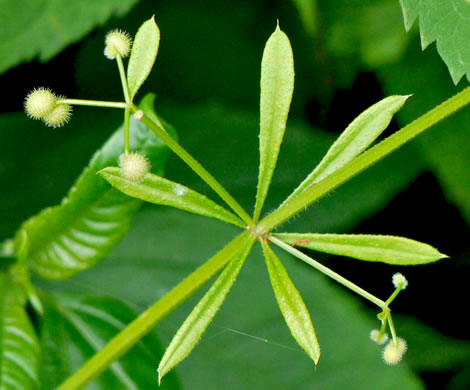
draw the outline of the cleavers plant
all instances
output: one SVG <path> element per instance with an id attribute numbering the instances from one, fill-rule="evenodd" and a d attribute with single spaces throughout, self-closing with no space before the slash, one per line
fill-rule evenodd
<path id="1" fill-rule="evenodd" d="M 409 239 L 396 236 L 273 232 L 281 225 L 329 192 L 375 163 L 436 123 L 470 102 L 470 89 L 466 89 L 384 140 L 371 146 L 389 124 L 393 116 L 405 103 L 409 96 L 391 96 L 380 101 L 359 115 L 344 131 L 317 166 L 280 206 L 265 217 L 262 213 L 283 138 L 294 86 L 294 66 L 292 50 L 287 36 L 278 26 L 268 40 L 263 54 L 261 68 L 260 131 L 260 163 L 255 206 L 252 216 L 176 141 L 174 131 L 153 110 L 154 96 L 146 96 L 139 105 L 134 105 L 134 98 L 153 67 L 158 51 L 160 32 L 153 17 L 141 26 L 133 43 L 127 34 L 116 29 L 106 36 L 105 56 L 117 62 L 124 95 L 124 102 L 110 102 L 69 99 L 57 96 L 46 88 L 36 89 L 26 97 L 25 108 L 30 118 L 43 120 L 49 126 L 58 127 L 69 121 L 72 105 L 84 105 L 124 109 L 124 126 L 95 156 L 62 205 L 47 209 L 24 223 L 15 236 L 13 251 L 18 260 L 12 270 L 22 289 L 38 312 L 42 312 L 41 295 L 36 292 L 29 279 L 29 269 L 47 279 L 63 279 L 90 267 L 106 255 L 124 236 L 141 201 L 170 206 L 230 223 L 242 229 L 240 234 L 137 318 L 59 387 L 65 390 L 82 388 L 150 331 L 154 325 L 189 297 L 219 271 L 220 275 L 180 327 L 167 349 L 158 368 L 159 381 L 192 351 L 220 308 L 256 242 L 262 247 L 273 290 L 282 314 L 292 335 L 316 365 L 320 358 L 320 346 L 306 305 L 272 246 L 283 249 L 378 306 L 380 327 L 371 331 L 370 338 L 378 344 L 386 344 L 382 356 L 387 365 L 398 364 L 406 351 L 407 343 L 396 334 L 389 305 L 408 284 L 403 274 L 395 273 L 392 279 L 395 289 L 388 299 L 381 300 L 318 262 L 297 248 L 301 247 L 367 261 L 375 261 L 396 265 L 413 265 L 433 262 L 446 257 L 431 246 Z M 219 196 L 231 210 L 224 208 L 196 191 L 161 177 L 166 150 L 162 142 L 196 172 Z M 103 239 L 93 241 L 88 229 L 106 229 Z M 121 145 L 120 157 L 107 152 L 116 144 Z M 61 239 L 44 243 L 51 231 Z M 127 73 L 123 61 L 130 54 Z"/>

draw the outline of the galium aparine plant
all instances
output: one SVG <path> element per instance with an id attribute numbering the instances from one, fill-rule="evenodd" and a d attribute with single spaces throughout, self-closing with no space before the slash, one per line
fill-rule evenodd
<path id="1" fill-rule="evenodd" d="M 266 43 L 261 64 L 260 129 L 259 140 L 260 161 L 254 213 L 250 215 L 205 168 L 200 165 L 174 138 L 171 128 L 153 112 L 153 98 L 146 99 L 138 106 L 134 104 L 134 98 L 153 67 L 159 47 L 160 32 L 153 17 L 141 26 L 133 42 L 128 34 L 117 29 L 106 36 L 104 52 L 107 58 L 117 61 L 125 101 L 111 102 L 70 99 L 58 96 L 46 88 L 37 88 L 26 97 L 25 108 L 30 118 L 43 120 L 48 126 L 59 127 L 69 121 L 72 104 L 124 109 L 123 147 L 119 159 L 99 169 L 99 175 L 93 178 L 98 184 L 105 180 L 113 187 L 129 197 L 160 205 L 166 205 L 226 222 L 241 228 L 240 234 L 133 322 L 64 383 L 59 389 L 81 388 L 139 340 L 159 321 L 219 271 L 220 275 L 183 323 L 167 348 L 158 368 L 159 382 L 173 368 L 190 354 L 211 322 L 227 296 L 254 245 L 261 245 L 274 294 L 282 315 L 292 335 L 317 366 L 320 358 L 320 346 L 308 309 L 273 247 L 287 252 L 318 270 L 379 307 L 379 329 L 371 330 L 370 339 L 383 347 L 382 357 L 385 363 L 395 366 L 407 351 L 407 342 L 397 335 L 393 323 L 390 304 L 409 283 L 401 273 L 395 273 L 392 279 L 395 289 L 387 300 L 381 300 L 315 260 L 297 248 L 303 248 L 368 261 L 399 265 L 416 265 L 434 262 L 446 256 L 427 244 L 396 236 L 278 232 L 277 228 L 329 192 L 375 163 L 467 103 L 462 92 L 381 142 L 371 146 L 387 127 L 395 113 L 402 108 L 409 96 L 390 96 L 378 102 L 363 112 L 345 129 L 320 162 L 305 179 L 277 209 L 262 217 L 263 207 L 271 183 L 284 134 L 294 87 L 294 65 L 292 49 L 288 38 L 278 25 Z M 182 184 L 171 181 L 151 172 L 151 157 L 141 150 L 131 150 L 131 115 L 161 140 L 208 184 L 226 204 L 225 208 Z M 15 250 L 39 274 L 50 275 L 47 262 L 38 267 L 31 249 L 32 232 L 26 222 L 15 238 Z M 127 71 L 122 60 L 128 56 Z M 87 267 L 68 272 L 67 276 Z"/>

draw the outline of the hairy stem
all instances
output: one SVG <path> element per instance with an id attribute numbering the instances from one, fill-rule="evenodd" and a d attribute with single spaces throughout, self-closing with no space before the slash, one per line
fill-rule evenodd
<path id="1" fill-rule="evenodd" d="M 348 164 L 339 169 L 323 180 L 311 186 L 298 196 L 285 203 L 280 207 L 261 221 L 258 226 L 258 232 L 261 234 L 269 232 L 273 229 L 303 210 L 312 203 L 321 197 L 377 162 L 389 154 L 432 126 L 461 108 L 470 103 L 470 87 L 467 88 L 428 112 L 409 124 L 386 139 L 363 153 L 357 157 Z"/>

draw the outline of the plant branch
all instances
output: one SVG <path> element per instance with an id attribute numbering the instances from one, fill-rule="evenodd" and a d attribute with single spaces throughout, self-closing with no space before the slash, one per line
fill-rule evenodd
<path id="1" fill-rule="evenodd" d="M 432 126 L 461 108 L 470 103 L 470 87 L 467 88 L 428 112 L 406 126 L 378 144 L 364 152 L 349 163 L 327 177 L 323 180 L 311 186 L 298 196 L 285 203 L 280 207 L 261 221 L 258 226 L 258 232 L 261 234 L 269 232 L 276 227 L 297 214 L 324 195 L 366 169 Z"/>
<path id="2" fill-rule="evenodd" d="M 151 120 L 148 116 L 144 115 L 140 120 L 153 131 L 172 151 L 176 154 L 208 184 L 232 209 L 248 226 L 254 224 L 251 218 L 247 213 L 240 205 L 225 189 L 219 182 L 176 141 L 158 124 Z M 132 104 L 131 109 L 134 113 L 140 110 L 139 108 Z"/>
<path id="3" fill-rule="evenodd" d="M 58 104 L 63 103 L 65 104 L 76 105 L 93 106 L 98 107 L 115 108 L 126 109 L 128 105 L 124 102 L 119 102 L 97 101 L 91 100 L 73 99 L 58 99 L 57 102 Z"/>

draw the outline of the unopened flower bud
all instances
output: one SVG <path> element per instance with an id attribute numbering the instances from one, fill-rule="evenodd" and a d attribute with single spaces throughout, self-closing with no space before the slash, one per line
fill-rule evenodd
<path id="1" fill-rule="evenodd" d="M 119 165 L 121 169 L 121 174 L 124 178 L 134 182 L 138 182 L 142 181 L 144 177 L 150 170 L 150 163 L 148 159 L 143 155 L 138 153 L 126 153 L 121 155 L 119 161 Z"/>
<path id="2" fill-rule="evenodd" d="M 104 53 L 106 57 L 112 60 L 118 55 L 123 58 L 128 56 L 130 53 L 132 44 L 132 40 L 128 33 L 120 30 L 115 30 L 110 32 L 106 35 L 105 42 L 105 48 Z"/>
<path id="3" fill-rule="evenodd" d="M 41 119 L 52 111 L 55 107 L 56 96 L 49 89 L 43 88 L 39 88 L 30 92 L 26 97 L 24 106 L 26 111 L 27 115 L 34 119 Z"/>

